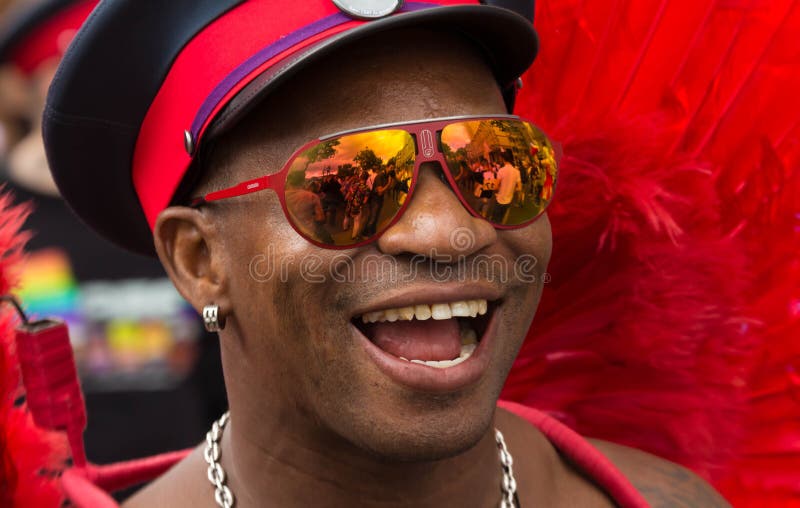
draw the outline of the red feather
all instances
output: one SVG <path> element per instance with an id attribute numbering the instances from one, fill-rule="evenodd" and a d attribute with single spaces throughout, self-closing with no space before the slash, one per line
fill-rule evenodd
<path id="1" fill-rule="evenodd" d="M 533 119 L 562 144 L 565 155 L 556 199 L 549 211 L 554 233 L 554 255 L 542 303 L 503 396 L 554 412 L 580 432 L 641 448 L 692 467 L 711 481 L 737 506 L 788 506 L 800 502 L 800 302 L 800 102 L 796 97 L 800 82 L 800 2 L 791 0 L 538 1 L 536 24 L 543 46 L 518 103 L 518 112 Z"/>
<path id="2" fill-rule="evenodd" d="M 65 465 L 68 456 L 65 437 L 57 433 L 45 432 L 36 427 L 24 403 L 24 390 L 21 385 L 20 376 L 15 350 L 14 331 L 16 320 L 13 310 L 6 308 L 0 312 L 0 412 L 0 507 L 46 507 L 59 506 L 63 498 L 58 485 L 58 476 Z M 8 294 L 17 282 L 17 272 L 22 256 L 22 249 L 29 235 L 19 232 L 29 211 L 27 206 L 13 206 L 10 194 L 0 194 L 0 294 Z"/>

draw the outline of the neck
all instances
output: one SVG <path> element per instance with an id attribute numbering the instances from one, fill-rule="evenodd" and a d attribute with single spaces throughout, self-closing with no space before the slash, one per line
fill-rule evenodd
<path id="1" fill-rule="evenodd" d="M 236 497 L 237 506 L 244 508 L 254 506 L 353 506 L 373 507 L 497 506 L 500 498 L 501 469 L 492 426 L 475 446 L 453 457 L 415 462 L 399 462 L 374 456 L 342 439 L 314 428 L 307 422 L 287 424 L 278 417 L 265 422 L 261 417 L 248 420 L 247 413 L 232 406 L 231 420 L 222 437 L 222 463 L 229 476 L 228 484 Z"/>

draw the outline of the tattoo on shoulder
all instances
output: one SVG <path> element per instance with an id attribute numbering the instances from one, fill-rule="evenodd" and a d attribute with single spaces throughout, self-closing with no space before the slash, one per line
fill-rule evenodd
<path id="1" fill-rule="evenodd" d="M 647 477 L 632 481 L 634 485 L 649 502 L 652 508 L 674 508 L 678 507 L 693 508 L 730 508 L 730 504 L 706 482 L 691 472 L 677 465 L 671 463 L 658 461 L 654 463 Z"/>

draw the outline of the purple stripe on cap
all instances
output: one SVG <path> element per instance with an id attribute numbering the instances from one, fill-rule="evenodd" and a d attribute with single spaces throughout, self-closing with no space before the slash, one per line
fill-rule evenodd
<path id="1" fill-rule="evenodd" d="M 305 26 L 283 37 L 259 51 L 236 68 L 219 83 L 205 100 L 201 106 L 191 126 L 191 134 L 196 146 L 200 130 L 216 107 L 229 91 L 238 83 L 262 64 L 280 53 L 313 36 L 340 25 L 355 20 L 341 12 L 326 17 Z M 440 6 L 439 4 L 435 4 L 423 2 L 408 2 L 402 6 L 398 13 L 417 11 Z"/>

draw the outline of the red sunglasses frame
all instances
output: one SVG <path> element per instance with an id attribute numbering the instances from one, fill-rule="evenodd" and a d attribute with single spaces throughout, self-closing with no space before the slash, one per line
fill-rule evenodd
<path id="1" fill-rule="evenodd" d="M 503 230 L 518 229 L 526 226 L 537 220 L 549 206 L 549 202 L 536 216 L 522 223 L 513 225 L 500 225 L 488 220 L 482 216 L 468 204 L 453 176 L 440 147 L 440 134 L 448 125 L 468 121 L 493 120 L 515 120 L 530 124 L 545 136 L 552 145 L 552 141 L 538 126 L 516 115 L 485 115 L 483 116 L 460 116 L 384 124 L 333 133 L 311 141 L 294 151 L 278 172 L 238 183 L 231 187 L 211 192 L 203 196 L 192 199 L 189 206 L 198 207 L 204 204 L 230 198 L 242 196 L 270 189 L 277 194 L 286 220 L 299 235 L 314 245 L 327 249 L 342 250 L 356 248 L 373 242 L 400 220 L 412 198 L 418 179 L 421 164 L 427 162 L 438 162 L 449 185 L 465 209 L 473 216 L 489 222 L 494 228 Z M 285 191 L 287 174 L 297 156 L 316 145 L 339 137 L 382 130 L 403 130 L 410 134 L 415 145 L 416 153 L 413 171 L 406 199 L 389 223 L 373 235 L 356 243 L 344 245 L 332 245 L 320 242 L 310 237 L 295 224 L 286 203 Z M 553 186 L 554 191 L 556 186 L 558 170 L 557 166 Z"/>

